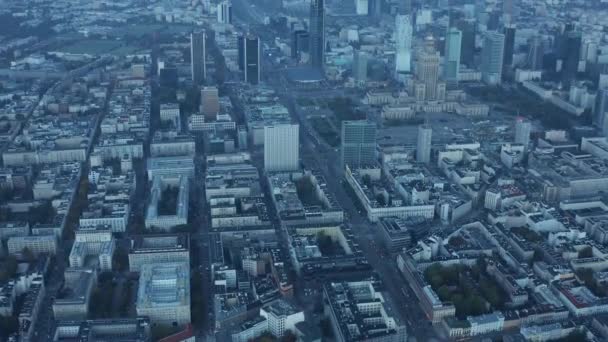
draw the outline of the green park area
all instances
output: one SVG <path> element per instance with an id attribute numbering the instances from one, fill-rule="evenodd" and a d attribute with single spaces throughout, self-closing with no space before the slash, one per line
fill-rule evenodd
<path id="1" fill-rule="evenodd" d="M 468 267 L 463 265 L 443 266 L 438 263 L 434 264 L 426 269 L 424 273 L 425 278 L 442 301 L 452 302 L 456 309 L 456 316 L 460 319 L 464 319 L 468 316 L 473 316 L 483 314 L 504 307 L 506 297 L 501 288 L 497 285 L 493 279 L 489 277 L 485 271 L 485 260 L 479 259 L 476 266 Z"/>

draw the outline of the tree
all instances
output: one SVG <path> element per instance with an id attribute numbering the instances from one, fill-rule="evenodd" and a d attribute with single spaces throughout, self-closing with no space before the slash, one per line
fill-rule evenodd
<path id="1" fill-rule="evenodd" d="M 287 330 L 284 334 L 282 338 L 281 337 L 281 342 L 295 342 L 297 341 L 297 337 L 291 330 Z"/>
<path id="2" fill-rule="evenodd" d="M 114 253 L 112 261 L 112 269 L 121 272 L 126 271 L 129 265 L 128 256 L 127 252 L 122 248 L 118 247 Z"/>
<path id="3" fill-rule="evenodd" d="M 36 258 L 34 253 L 28 247 L 24 247 L 21 252 L 23 259 L 29 262 L 36 260 L 34 259 Z"/>
<path id="4" fill-rule="evenodd" d="M 17 317 L 13 316 L 1 316 L 0 314 L 0 340 L 5 340 L 12 334 L 17 332 L 19 327 L 19 323 Z"/>
<path id="5" fill-rule="evenodd" d="M 0 284 L 2 284 L 7 281 L 14 277 L 16 273 L 18 265 L 16 258 L 12 255 L 10 255 L 1 263 L 0 264 Z"/>

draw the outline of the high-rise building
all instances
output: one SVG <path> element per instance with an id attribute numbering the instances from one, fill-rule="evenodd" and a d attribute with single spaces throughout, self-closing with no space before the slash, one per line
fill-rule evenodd
<path id="1" fill-rule="evenodd" d="M 368 15 L 369 7 L 369 5 L 368 0 L 354 0 L 355 2 L 355 7 L 357 16 L 358 15 Z"/>
<path id="2" fill-rule="evenodd" d="M 425 49 L 418 58 L 416 68 L 416 73 L 417 79 L 425 85 L 425 100 L 433 100 L 437 99 L 437 92 L 439 76 L 440 60 L 440 55 L 434 48 L 434 40 L 431 38 L 427 38 Z"/>
<path id="3" fill-rule="evenodd" d="M 474 19 L 470 18 L 471 19 L 462 19 L 457 22 L 456 27 L 462 32 L 461 49 L 461 56 L 460 61 L 464 64 L 471 68 L 474 67 L 475 59 L 475 51 L 476 29 L 476 23 Z"/>
<path id="4" fill-rule="evenodd" d="M 570 25 L 567 25 L 563 32 L 559 46 L 560 49 L 559 54 L 558 68 L 561 68 L 561 75 L 562 83 L 568 88 L 570 84 L 574 79 L 575 80 L 580 60 L 582 44 L 582 35 L 580 31 L 576 30 L 574 26 Z"/>
<path id="5" fill-rule="evenodd" d="M 355 50 L 353 58 L 353 63 L 352 72 L 354 80 L 359 83 L 364 83 L 367 79 L 367 64 L 368 58 L 366 52 L 359 50 Z"/>
<path id="6" fill-rule="evenodd" d="M 359 121 L 343 121 L 341 128 L 341 161 L 343 166 L 348 164 L 351 169 L 376 164 L 376 124 L 371 121 L 361 120 Z"/>
<path id="7" fill-rule="evenodd" d="M 504 36 L 505 36 L 503 56 L 503 67 L 506 69 L 512 66 L 513 62 L 513 58 L 515 45 L 515 39 L 516 29 L 515 25 L 509 25 L 504 27 Z"/>
<path id="8" fill-rule="evenodd" d="M 398 2 L 400 7 L 399 9 L 400 13 L 411 14 L 412 12 L 412 0 L 402 0 Z"/>
<path id="9" fill-rule="evenodd" d="M 220 2 L 217 6 L 217 19 L 218 23 L 231 24 L 233 15 L 232 10 L 232 5 L 230 1 L 225 0 L 225 1 Z"/>
<path id="10" fill-rule="evenodd" d="M 402 15 L 400 14 L 396 16 L 395 23 L 395 45 L 396 49 L 395 58 L 395 71 L 398 73 L 407 73 L 411 72 L 412 40 L 413 29 L 410 15 Z"/>
<path id="11" fill-rule="evenodd" d="M 305 30 L 299 29 L 301 30 L 295 30 L 292 35 L 292 39 L 291 54 L 292 58 L 299 60 L 302 53 L 309 53 L 309 48 L 310 38 L 309 33 Z"/>
<path id="12" fill-rule="evenodd" d="M 215 120 L 220 110 L 219 95 L 217 87 L 203 87 L 201 90 L 201 105 L 200 112 L 204 115 L 206 120 Z"/>
<path id="13" fill-rule="evenodd" d="M 202 84 L 206 78 L 206 35 L 205 31 L 198 31 L 196 32 L 192 32 L 190 37 L 191 67 L 191 75 L 193 83 L 197 85 Z"/>
<path id="14" fill-rule="evenodd" d="M 447 82 L 456 83 L 458 82 L 458 77 L 460 65 L 461 51 L 462 36 L 462 32 L 455 28 L 450 28 L 446 34 L 445 47 L 444 74 L 444 78 Z"/>
<path id="15" fill-rule="evenodd" d="M 299 169 L 299 124 L 276 124 L 278 125 L 264 126 L 264 164 L 265 170 L 269 172 L 278 171 L 295 171 Z"/>
<path id="16" fill-rule="evenodd" d="M 512 22 L 514 14 L 514 9 L 515 5 L 513 4 L 514 0 L 503 0 L 502 12 L 506 22 Z"/>
<path id="17" fill-rule="evenodd" d="M 600 128 L 604 134 L 608 133 L 608 88 L 600 88 L 597 92 L 595 105 L 594 109 L 593 124 Z"/>
<path id="18" fill-rule="evenodd" d="M 485 34 L 483 42 L 481 65 L 483 81 L 492 85 L 499 84 L 501 81 L 503 65 L 505 36 L 503 34 L 493 31 L 489 31 Z"/>
<path id="19" fill-rule="evenodd" d="M 418 127 L 418 131 L 416 151 L 416 158 L 417 162 L 424 163 L 429 163 L 431 159 L 431 151 L 432 133 L 432 129 L 430 125 L 425 124 Z"/>
<path id="20" fill-rule="evenodd" d="M 256 85 L 260 83 L 261 79 L 261 43 L 259 37 L 252 35 L 238 36 L 238 48 L 239 68 L 243 73 L 243 78 L 244 82 Z"/>
<path id="21" fill-rule="evenodd" d="M 378 17 L 382 15 L 383 7 L 383 0 L 368 0 L 368 15 L 374 17 Z"/>
<path id="22" fill-rule="evenodd" d="M 309 46 L 311 63 L 313 67 L 323 68 L 325 63 L 325 13 L 324 0 L 311 0 L 310 13 L 310 22 L 309 26 L 310 36 L 310 42 Z"/>
<path id="23" fill-rule="evenodd" d="M 521 117 L 517 117 L 515 125 L 515 143 L 522 144 L 527 151 L 530 140 L 531 126 L 531 122 Z"/>
<path id="24" fill-rule="evenodd" d="M 536 70 L 542 70 L 543 68 L 544 48 L 544 44 L 541 36 L 536 35 L 530 39 L 528 43 L 529 47 L 527 58 L 527 65 L 529 69 Z"/>

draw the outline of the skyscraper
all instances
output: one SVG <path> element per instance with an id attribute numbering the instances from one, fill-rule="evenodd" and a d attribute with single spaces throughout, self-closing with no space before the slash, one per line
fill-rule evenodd
<path id="1" fill-rule="evenodd" d="M 425 100 L 433 100 L 437 99 L 437 89 L 439 77 L 440 57 L 439 53 L 433 48 L 434 40 L 431 38 L 427 38 L 425 49 L 418 58 L 416 68 L 416 75 L 418 80 L 424 84 L 425 88 Z"/>
<path id="2" fill-rule="evenodd" d="M 295 171 L 299 169 L 299 124 L 276 124 L 278 125 L 264 126 L 264 164 L 265 170 L 270 172 L 277 171 Z"/>
<path id="3" fill-rule="evenodd" d="M 521 117 L 517 117 L 515 125 L 515 143 L 522 144 L 527 149 L 530 142 L 531 122 Z"/>
<path id="4" fill-rule="evenodd" d="M 460 66 L 461 51 L 462 33 L 461 31 L 455 28 L 450 28 L 446 34 L 445 47 L 444 74 L 444 78 L 447 82 L 456 83 L 458 82 L 458 77 Z"/>
<path id="5" fill-rule="evenodd" d="M 417 162 L 424 163 L 429 163 L 431 159 L 431 149 L 432 133 L 432 129 L 430 125 L 425 124 L 419 126 L 418 129 L 417 143 L 416 152 L 416 158 Z"/>
<path id="6" fill-rule="evenodd" d="M 245 35 L 243 36 L 239 36 L 238 41 L 238 47 L 239 69 L 243 71 L 243 81 L 255 85 L 260 83 L 261 79 L 261 67 L 260 63 L 261 59 L 261 45 L 259 37 L 252 35 Z"/>
<path id="7" fill-rule="evenodd" d="M 528 43 L 529 47 L 527 58 L 527 65 L 530 69 L 535 70 L 542 70 L 543 68 L 544 48 L 544 44 L 542 38 L 537 35 L 530 39 Z"/>
<path id="8" fill-rule="evenodd" d="M 396 49 L 395 60 L 395 71 L 398 73 L 407 73 L 411 72 L 411 60 L 412 36 L 413 32 L 412 23 L 410 15 L 400 15 L 402 14 L 396 16 L 395 23 L 395 45 Z"/>
<path id="9" fill-rule="evenodd" d="M 376 124 L 371 121 L 359 120 L 361 121 L 343 121 L 341 128 L 341 161 L 343 166 L 348 164 L 351 169 L 376 164 Z"/>
<path id="10" fill-rule="evenodd" d="M 311 0 L 309 29 L 310 33 L 310 46 L 309 44 L 311 59 L 312 67 L 323 68 L 325 63 L 325 15 L 324 0 Z"/>
<path id="11" fill-rule="evenodd" d="M 604 134 L 608 133 L 608 88 L 600 88 L 597 92 L 593 118 L 593 124 L 600 128 Z"/>
<path id="12" fill-rule="evenodd" d="M 513 62 L 514 49 L 515 45 L 515 39 L 516 29 L 515 25 L 507 25 L 504 29 L 504 34 L 505 38 L 503 55 L 503 67 L 506 69 L 512 66 Z"/>
<path id="13" fill-rule="evenodd" d="M 356 14 L 359 15 L 368 15 L 369 7 L 369 5 L 368 0 L 355 0 L 355 4 Z"/>
<path id="14" fill-rule="evenodd" d="M 363 83 L 367 80 L 367 59 L 368 59 L 367 55 L 364 51 L 358 50 L 354 50 L 353 62 L 352 73 L 354 78 L 356 82 Z"/>
<path id="15" fill-rule="evenodd" d="M 476 29 L 475 20 L 473 19 L 462 19 L 457 22 L 456 27 L 462 32 L 461 49 L 461 56 L 460 61 L 469 67 L 473 67 L 475 60 L 474 56 L 475 52 Z"/>
<path id="16" fill-rule="evenodd" d="M 561 73 L 562 83 L 567 87 L 569 87 L 570 83 L 575 79 L 578 72 L 578 67 L 580 60 L 582 41 L 582 35 L 580 31 L 576 30 L 573 25 L 567 25 L 563 32 L 559 46 L 560 49 L 559 54 L 559 60 L 558 64 L 561 65 Z"/>
<path id="17" fill-rule="evenodd" d="M 191 58 L 191 75 L 193 83 L 197 85 L 202 84 L 206 78 L 206 35 L 205 31 L 191 32 L 190 42 Z"/>
<path id="18" fill-rule="evenodd" d="M 217 6 L 217 19 L 218 23 L 231 24 L 232 22 L 232 5 L 230 1 L 225 0 L 225 1 L 220 2 Z"/>
<path id="19" fill-rule="evenodd" d="M 484 37 L 481 60 L 482 78 L 485 83 L 493 85 L 501 83 L 503 65 L 505 36 L 503 34 L 493 31 L 487 31 Z"/>

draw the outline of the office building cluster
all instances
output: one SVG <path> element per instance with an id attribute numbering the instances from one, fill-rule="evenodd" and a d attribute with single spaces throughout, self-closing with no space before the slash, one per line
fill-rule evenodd
<path id="1" fill-rule="evenodd" d="M 129 0 L 113 3 L 38 0 L 2 3 L 0 46 L 0 341 L 250 341 L 254 340 L 386 342 L 463 340 L 544 341 L 608 341 L 608 334 L 608 64 L 608 5 L 605 1 L 527 0 L 415 1 L 411 0 L 283 1 L 202 0 L 152 3 Z"/>

